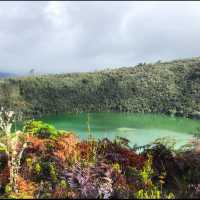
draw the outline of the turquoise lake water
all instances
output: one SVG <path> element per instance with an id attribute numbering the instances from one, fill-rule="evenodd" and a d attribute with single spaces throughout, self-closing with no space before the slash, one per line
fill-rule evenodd
<path id="1" fill-rule="evenodd" d="M 42 117 L 40 120 L 49 123 L 53 125 L 58 129 L 73 131 L 77 133 L 81 139 L 85 139 L 89 137 L 88 124 L 93 137 L 100 139 L 106 137 L 112 140 L 117 136 L 126 138 L 130 141 L 130 145 L 136 144 L 139 145 L 144 145 L 155 140 L 155 139 L 165 137 L 172 138 L 176 140 L 178 146 L 186 144 L 189 140 L 193 138 L 192 132 L 193 134 L 199 126 L 200 128 L 200 121 L 178 117 L 172 117 L 163 115 L 153 114 L 146 114 L 124 113 L 82 113 L 78 114 L 62 114 Z"/>

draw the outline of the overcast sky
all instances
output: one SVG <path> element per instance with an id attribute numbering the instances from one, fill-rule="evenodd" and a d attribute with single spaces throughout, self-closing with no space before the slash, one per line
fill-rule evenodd
<path id="1" fill-rule="evenodd" d="M 155 62 L 158 60 L 167 60 L 181 58 L 187 58 L 196 56 L 200 56 L 200 2 L 55 2 L 0 2 L 0 71 L 9 71 L 21 73 L 25 73 L 34 68 L 37 73 L 55 73 L 99 70 L 104 68 L 126 66 L 133 66 L 140 62 Z"/>

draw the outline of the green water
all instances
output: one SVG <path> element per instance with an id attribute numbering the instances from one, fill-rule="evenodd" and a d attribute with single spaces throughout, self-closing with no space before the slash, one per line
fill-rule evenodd
<path id="1" fill-rule="evenodd" d="M 117 136 L 123 137 L 129 140 L 131 145 L 135 144 L 139 145 L 143 145 L 153 141 L 158 138 L 165 137 L 172 138 L 176 140 L 178 146 L 185 144 L 193 137 L 192 133 L 194 133 L 197 128 L 200 127 L 200 121 L 196 120 L 189 119 L 183 118 L 171 117 L 163 115 L 151 114 L 120 113 L 89 113 L 89 121 L 91 132 L 93 137 L 98 138 L 102 138 L 106 137 L 112 140 Z M 88 113 L 82 113 L 80 114 L 62 114 L 54 116 L 47 116 L 40 119 L 43 121 L 49 123 L 53 125 L 58 129 L 73 131 L 77 133 L 81 139 L 85 139 L 89 137 L 88 128 Z"/>

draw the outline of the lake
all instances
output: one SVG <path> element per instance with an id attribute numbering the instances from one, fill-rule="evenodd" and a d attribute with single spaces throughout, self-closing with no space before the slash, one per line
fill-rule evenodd
<path id="1" fill-rule="evenodd" d="M 117 136 L 126 138 L 130 141 L 130 145 L 136 144 L 139 145 L 144 145 L 155 140 L 155 139 L 163 137 L 167 137 L 175 139 L 177 143 L 176 147 L 186 144 L 189 140 L 193 138 L 192 132 L 193 134 L 197 128 L 200 127 L 200 121 L 185 118 L 177 117 L 172 117 L 163 115 L 153 114 L 147 114 L 125 113 L 81 113 L 79 114 L 63 114 L 50 116 L 46 116 L 39 119 L 47 123 L 54 125 L 57 129 L 73 131 L 77 133 L 81 139 L 85 139 L 89 137 L 88 125 L 89 123 L 90 131 L 92 136 L 99 139 L 106 137 L 112 140 Z"/>

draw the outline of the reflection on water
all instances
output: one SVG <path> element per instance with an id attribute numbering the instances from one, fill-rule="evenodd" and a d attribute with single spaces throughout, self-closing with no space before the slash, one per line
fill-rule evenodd
<path id="1" fill-rule="evenodd" d="M 130 143 L 132 144 L 136 144 L 140 146 L 152 142 L 157 139 L 160 138 L 164 137 L 170 139 L 172 139 L 176 141 L 176 146 L 178 147 L 185 144 L 193 138 L 192 134 L 182 133 L 172 131 L 157 129 L 139 129 L 132 132 L 126 132 L 126 138 L 129 139 Z M 121 134 L 117 134 L 115 135 L 122 136 L 122 134 Z"/>

